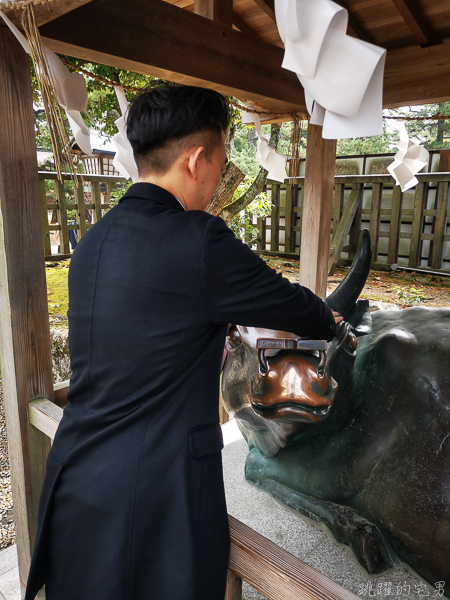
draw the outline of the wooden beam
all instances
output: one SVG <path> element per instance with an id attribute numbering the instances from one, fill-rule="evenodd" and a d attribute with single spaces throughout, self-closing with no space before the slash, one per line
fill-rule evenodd
<path id="1" fill-rule="evenodd" d="M 37 25 L 40 26 L 65 14 L 93 0 L 59 0 L 55 2 L 48 2 L 40 4 L 36 4 L 33 8 Z M 5 13 L 8 17 L 18 28 L 22 29 L 21 22 L 23 11 L 21 10 L 15 10 L 5 11 Z"/>
<path id="2" fill-rule="evenodd" d="M 53 399 L 51 351 L 44 258 L 39 192 L 29 58 L 8 28 L 0 27 L 0 294 L 0 333 L 2 378 L 8 440 L 20 578 L 23 586 L 27 579 L 31 554 L 36 533 L 39 496 L 45 472 L 46 459 L 50 446 L 50 440 L 28 424 L 28 403 L 37 398 Z"/>
<path id="3" fill-rule="evenodd" d="M 300 258 L 300 283 L 308 288 L 321 297 L 325 298 L 327 281 L 331 226 L 336 148 L 336 140 L 326 140 L 322 138 L 322 127 L 308 124 L 305 172 L 305 182 L 303 198 L 302 224 Z"/>
<path id="4" fill-rule="evenodd" d="M 233 12 L 233 24 L 240 32 L 248 37 L 253 38 L 257 38 L 261 39 L 257 32 L 250 27 L 242 17 L 235 12 Z"/>
<path id="5" fill-rule="evenodd" d="M 407 0 L 392 0 L 405 22 L 408 26 L 417 41 L 422 47 L 434 43 L 432 37 L 424 24 L 423 16 L 418 13 L 416 6 L 417 2 L 413 3 Z"/>
<path id="6" fill-rule="evenodd" d="M 274 0 L 254 0 L 254 1 L 258 6 L 259 8 L 263 10 L 265 14 L 271 18 L 274 22 L 276 21 L 275 17 Z"/>
<path id="7" fill-rule="evenodd" d="M 230 515 L 229 520 L 231 543 L 229 561 L 229 568 L 236 575 L 247 582 L 269 600 L 291 599 L 316 600 L 359 600 L 355 595 L 277 545 Z"/>
<path id="8" fill-rule="evenodd" d="M 213 88 L 220 92 L 232 95 L 246 101 L 254 101 L 277 111 L 305 111 L 303 91 L 296 74 L 281 68 L 284 50 L 258 39 L 250 39 L 240 32 L 229 28 L 225 28 L 211 21 L 160 0 L 129 0 L 126 4 L 119 0 L 93 0 L 92 2 L 42 27 L 43 43 L 54 51 L 105 64 L 158 77 L 175 82 Z"/>
<path id="9" fill-rule="evenodd" d="M 226 27 L 231 27 L 233 22 L 233 0 L 194 0 L 194 13 L 214 21 L 219 24 Z"/>
<path id="10" fill-rule="evenodd" d="M 425 48 L 416 45 L 387 52 L 384 79 L 383 105 L 386 109 L 409 104 L 413 105 L 446 101 L 450 98 L 450 40 L 447 40 L 442 44 Z"/>
<path id="11" fill-rule="evenodd" d="M 328 264 L 328 273 L 333 274 L 343 249 L 346 238 L 349 233 L 352 224 L 357 211 L 361 203 L 363 187 L 363 184 L 354 184 L 353 189 L 343 211 L 342 216 L 336 229 L 336 231 L 333 235 L 332 246 L 333 247 L 330 253 Z"/>
<path id="12" fill-rule="evenodd" d="M 30 424 L 32 425 L 52 440 L 53 440 L 63 415 L 63 409 L 44 398 L 40 398 L 32 401 L 28 404 L 29 420 Z"/>

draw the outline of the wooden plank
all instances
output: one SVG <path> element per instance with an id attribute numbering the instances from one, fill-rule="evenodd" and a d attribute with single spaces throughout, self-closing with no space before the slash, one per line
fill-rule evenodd
<path id="1" fill-rule="evenodd" d="M 94 223 L 98 222 L 102 218 L 101 197 L 100 187 L 100 183 L 96 182 L 91 182 L 91 192 L 93 200 L 94 208 Z"/>
<path id="2" fill-rule="evenodd" d="M 437 196 L 436 203 L 436 217 L 434 229 L 434 236 L 430 268 L 438 269 L 442 267 L 443 239 L 446 229 L 446 220 L 447 201 L 449 186 L 449 182 L 439 182 L 436 195 Z"/>
<path id="3" fill-rule="evenodd" d="M 369 229 L 372 249 L 372 262 L 377 261 L 378 251 L 378 236 L 380 221 L 380 211 L 383 188 L 382 184 L 377 183 L 373 184 L 372 191 L 371 204 L 370 225 Z"/>
<path id="4" fill-rule="evenodd" d="M 274 4 L 274 0 L 254 0 L 254 1 L 263 12 L 268 16 L 275 22 L 276 21 L 275 17 Z"/>
<path id="5" fill-rule="evenodd" d="M 398 246 L 398 242 L 399 238 L 398 235 L 400 224 L 400 217 L 402 198 L 401 188 L 398 185 L 393 190 L 392 201 L 390 225 L 389 236 L 388 254 L 387 259 L 388 264 L 392 264 L 397 262 Z"/>
<path id="6" fill-rule="evenodd" d="M 414 207 L 413 214 L 409 259 L 408 263 L 409 267 L 415 267 L 420 265 L 421 236 L 423 220 L 423 208 L 426 204 L 427 188 L 427 183 L 419 182 L 415 189 Z"/>
<path id="7" fill-rule="evenodd" d="M 158 77 L 172 82 L 213 88 L 220 92 L 245 100 L 258 102 L 277 111 L 306 111 L 303 91 L 296 74 L 281 67 L 285 50 L 256 38 L 250 38 L 238 31 L 226 28 L 214 22 L 160 0 L 130 0 L 125 3 L 120 0 L 110 0 L 106 2 L 92 2 L 71 13 L 43 26 L 40 30 L 43 44 L 56 52 L 99 63 Z"/>
<path id="8" fill-rule="evenodd" d="M 333 239 L 340 221 L 343 202 L 345 189 L 344 185 L 340 183 L 335 184 L 333 199 L 332 214 L 333 225 L 332 227 Z"/>
<path id="9" fill-rule="evenodd" d="M 58 427 L 63 415 L 63 409 L 44 398 L 40 398 L 29 402 L 28 407 L 29 423 L 52 440 L 54 439 Z"/>
<path id="10" fill-rule="evenodd" d="M 293 251 L 292 226 L 292 217 L 293 213 L 292 209 L 293 199 L 293 195 L 297 193 L 297 185 L 286 185 L 286 194 L 285 217 L 285 252 L 289 253 Z"/>
<path id="11" fill-rule="evenodd" d="M 231 543 L 228 567 L 239 577 L 246 581 L 269 600 L 358 600 L 358 597 L 314 569 L 236 519 L 229 514 L 229 519 Z"/>
<path id="12" fill-rule="evenodd" d="M 361 201 L 363 188 L 362 184 L 354 184 L 353 189 L 347 202 L 344 207 L 343 213 L 332 242 L 332 251 L 330 252 L 328 264 L 328 273 L 332 273 L 340 257 L 345 240 L 348 234 L 354 218 Z"/>
<path id="13" fill-rule="evenodd" d="M 280 188 L 279 184 L 272 183 L 272 194 L 271 198 L 272 202 L 271 219 L 271 231 L 270 229 L 271 238 L 270 247 L 271 251 L 279 251 L 279 214 L 280 192 Z"/>
<path id="14" fill-rule="evenodd" d="M 103 175 L 91 175 L 83 174 L 83 181 L 87 183 L 94 181 L 98 181 L 100 183 L 123 183 L 127 181 L 124 177 L 117 176 Z M 56 172 L 46 171 L 38 171 L 39 179 L 43 179 L 54 180 L 58 179 Z M 71 181 L 72 179 L 71 175 L 63 173 L 61 178 L 65 181 Z"/>
<path id="15" fill-rule="evenodd" d="M 233 20 L 233 0 L 194 0 L 194 13 L 214 21 L 223 26 L 231 28 Z"/>
<path id="16" fill-rule="evenodd" d="M 60 227 L 60 237 L 59 241 L 60 251 L 61 254 L 66 254 L 70 253 L 69 237 L 68 230 L 67 215 L 67 211 L 65 195 L 64 184 L 59 181 L 55 181 L 55 187 L 56 195 L 58 203 L 58 207 L 57 212 L 58 216 L 58 220 Z"/>
<path id="17" fill-rule="evenodd" d="M 325 299 L 328 270 L 328 263 L 330 243 L 332 205 L 334 182 L 336 140 L 326 140 L 322 138 L 322 127 L 309 124 L 307 132 L 307 146 L 305 170 L 305 183 L 302 203 L 303 207 L 300 258 L 300 283 L 308 288 L 321 297 Z"/>
<path id="18" fill-rule="evenodd" d="M 39 192 L 29 58 L 8 28 L 0 27 L 0 258 L 0 345 L 3 392 L 7 430 L 20 580 L 23 588 L 27 579 L 31 554 L 36 533 L 39 496 L 45 473 L 46 458 L 50 447 L 50 440 L 28 424 L 28 402 L 41 396 L 51 400 L 53 396 L 52 368 L 43 244 L 36 242 L 43 238 Z"/>
<path id="19" fill-rule="evenodd" d="M 78 233 L 80 239 L 86 232 L 86 210 L 84 200 L 84 196 L 83 185 L 79 184 L 76 192 L 77 198 L 77 221 L 79 228 L 79 235 Z"/>
<path id="20" fill-rule="evenodd" d="M 232 571 L 228 569 L 227 574 L 226 591 L 225 596 L 225 600 L 242 600 L 242 579 L 238 576 Z"/>
<path id="21" fill-rule="evenodd" d="M 39 190 L 41 213 L 41 219 L 43 235 L 44 251 L 44 255 L 51 254 L 51 247 L 49 231 L 48 212 L 45 181 L 41 180 L 39 182 Z"/>
<path id="22" fill-rule="evenodd" d="M 66 380 L 61 382 L 56 383 L 53 385 L 54 395 L 54 402 L 58 407 L 64 408 L 67 404 L 66 395 L 69 390 L 70 380 Z"/>

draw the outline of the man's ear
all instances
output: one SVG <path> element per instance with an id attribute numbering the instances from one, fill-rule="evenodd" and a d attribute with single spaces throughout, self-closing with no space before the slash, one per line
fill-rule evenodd
<path id="1" fill-rule="evenodd" d="M 204 156 L 204 147 L 201 146 L 193 150 L 189 156 L 188 163 L 187 167 L 195 181 L 198 175 L 199 162 Z"/>

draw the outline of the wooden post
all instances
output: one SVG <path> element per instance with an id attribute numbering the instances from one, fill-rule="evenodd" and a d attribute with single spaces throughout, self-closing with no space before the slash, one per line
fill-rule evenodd
<path id="1" fill-rule="evenodd" d="M 286 190 L 285 213 L 285 253 L 291 253 L 295 250 L 293 249 L 292 230 L 292 224 L 293 204 L 293 200 L 292 198 L 294 185 L 295 187 L 295 191 L 297 186 L 294 184 L 286 183 Z"/>
<path id="2" fill-rule="evenodd" d="M 280 185 L 273 183 L 272 186 L 272 194 L 271 198 L 272 202 L 271 219 L 271 237 L 270 250 L 274 252 L 279 252 L 279 216 L 280 194 Z"/>
<path id="3" fill-rule="evenodd" d="M 383 188 L 383 183 L 374 183 L 372 187 L 371 209 L 370 222 L 370 234 L 372 250 L 372 262 L 377 262 L 378 258 L 378 245 L 380 222 L 380 213 Z"/>
<path id="4" fill-rule="evenodd" d="M 39 181 L 40 198 L 41 214 L 43 234 L 44 249 L 44 253 L 46 256 L 51 255 L 51 247 L 49 231 L 48 214 L 45 180 L 41 179 Z"/>
<path id="5" fill-rule="evenodd" d="M 194 0 L 194 13 L 205 17 L 227 27 L 232 27 L 233 19 L 233 4 L 232 0 Z"/>
<path id="6" fill-rule="evenodd" d="M 419 267 L 421 262 L 421 237 L 423 225 L 423 210 L 426 205 L 426 200 L 428 188 L 428 183 L 420 182 L 416 185 L 415 193 L 411 237 L 409 259 L 409 267 Z"/>
<path id="7" fill-rule="evenodd" d="M 56 194 L 58 205 L 58 220 L 60 227 L 60 237 L 59 242 L 60 250 L 60 254 L 70 254 L 69 237 L 68 225 L 67 218 L 67 211 L 65 195 L 65 190 L 64 183 L 59 181 L 55 181 Z"/>
<path id="8" fill-rule="evenodd" d="M 91 182 L 91 193 L 93 201 L 94 209 L 94 223 L 98 222 L 102 217 L 101 199 L 100 186 L 100 182 Z"/>
<path id="9" fill-rule="evenodd" d="M 326 297 L 326 289 L 330 248 L 331 219 L 332 211 L 336 145 L 336 140 L 326 140 L 322 138 L 322 127 L 309 124 L 307 135 L 307 146 L 305 170 L 305 184 L 303 200 L 301 245 L 300 254 L 300 283 L 310 289 L 322 298 Z"/>
<path id="10" fill-rule="evenodd" d="M 86 232 L 86 216 L 85 209 L 84 196 L 83 183 L 80 181 L 78 186 L 76 190 L 77 214 L 77 221 L 79 228 L 79 240 Z"/>
<path id="11" fill-rule="evenodd" d="M 396 263 L 398 259 L 399 231 L 400 227 L 402 199 L 403 195 L 399 186 L 395 185 L 393 189 L 390 223 L 389 239 L 387 263 L 389 265 Z"/>
<path id="12" fill-rule="evenodd" d="M 53 399 L 51 353 L 46 286 L 39 191 L 29 58 L 8 28 L 0 27 L 0 286 L 1 368 L 9 450 L 20 579 L 23 588 L 27 579 L 31 554 L 36 534 L 38 501 L 45 471 L 46 459 L 50 446 L 50 439 L 28 423 L 28 403 L 37 398 Z"/>
<path id="13" fill-rule="evenodd" d="M 242 579 L 229 569 L 228 568 L 227 574 L 226 591 L 225 596 L 225 600 L 242 600 Z"/>

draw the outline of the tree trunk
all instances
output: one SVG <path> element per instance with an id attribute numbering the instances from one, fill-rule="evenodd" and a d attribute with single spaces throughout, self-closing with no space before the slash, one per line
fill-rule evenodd
<path id="1" fill-rule="evenodd" d="M 233 202 L 233 194 L 240 182 L 234 187 L 230 193 L 231 186 L 227 187 L 227 183 L 231 176 L 227 172 L 219 185 L 218 191 L 223 181 L 227 189 L 227 194 L 223 193 L 221 197 L 221 206 L 217 204 L 216 213 L 212 213 L 208 208 L 209 213 L 222 217 L 225 222 L 229 225 L 233 219 L 240 211 L 244 209 L 263 191 L 267 181 L 268 171 L 261 167 L 255 179 L 247 191 L 241 196 Z M 276 149 L 278 145 L 280 130 L 278 126 L 272 124 L 269 145 Z M 214 199 L 214 195 L 210 205 L 210 207 Z"/>

